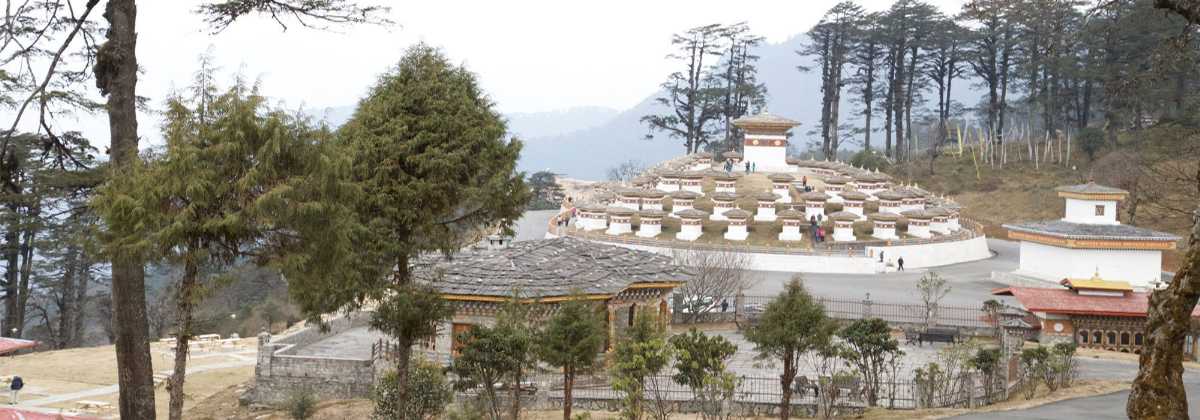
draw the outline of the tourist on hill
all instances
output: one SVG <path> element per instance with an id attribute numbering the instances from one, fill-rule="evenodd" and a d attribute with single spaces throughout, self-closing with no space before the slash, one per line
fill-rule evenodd
<path id="1" fill-rule="evenodd" d="M 803 176 L 802 179 L 802 186 L 806 188 L 807 188 L 807 176 Z M 807 189 L 806 190 L 807 192 Z"/>
<path id="2" fill-rule="evenodd" d="M 824 242 L 825 238 L 825 231 L 823 227 L 819 227 L 818 230 L 818 242 Z"/>
<path id="3" fill-rule="evenodd" d="M 904 271 L 904 260 L 901 256 L 897 261 L 898 271 Z"/>
<path id="4" fill-rule="evenodd" d="M 752 162 L 751 165 L 751 171 L 749 172 L 756 172 L 756 162 Z"/>
<path id="5" fill-rule="evenodd" d="M 22 378 L 18 376 L 13 376 L 10 386 L 11 393 L 10 404 L 14 405 L 19 403 L 18 396 L 19 391 L 23 388 L 23 382 Z"/>
<path id="6" fill-rule="evenodd" d="M 745 172 L 749 173 L 751 170 L 751 163 L 747 161 L 746 163 L 745 161 Z"/>

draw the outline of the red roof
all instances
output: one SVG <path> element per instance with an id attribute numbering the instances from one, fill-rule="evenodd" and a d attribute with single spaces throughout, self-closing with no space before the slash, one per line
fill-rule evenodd
<path id="1" fill-rule="evenodd" d="M 1105 296 L 1081 295 L 1071 290 L 1061 289 L 1014 287 L 994 289 L 992 295 L 1010 295 L 1015 297 L 1028 311 L 1061 314 L 1098 315 L 1108 316 L 1141 317 L 1147 316 L 1148 304 L 1148 294 L 1143 292 L 1129 292 L 1122 296 Z M 1200 310 L 1193 308 L 1192 317 L 1200 319 Z"/>
<path id="2" fill-rule="evenodd" d="M 53 420 L 57 419 L 74 420 L 99 419 L 96 417 L 87 417 L 67 415 L 57 414 L 49 414 L 41 412 L 24 410 L 14 408 L 0 407 L 0 420 Z"/>
<path id="3" fill-rule="evenodd" d="M 35 341 L 3 337 L 0 337 L 0 355 L 10 353 L 19 350 L 36 347 L 35 346 L 39 343 Z M 4 419 L 1 416 L 0 419 Z"/>

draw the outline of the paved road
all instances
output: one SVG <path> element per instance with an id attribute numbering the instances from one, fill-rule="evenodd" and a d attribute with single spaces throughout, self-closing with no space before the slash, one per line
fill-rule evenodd
<path id="1" fill-rule="evenodd" d="M 1014 242 L 988 238 L 989 246 L 995 255 L 988 259 L 940 267 L 878 274 L 804 274 L 805 283 L 811 292 L 820 296 L 854 298 L 864 297 L 870 292 L 872 300 L 879 302 L 898 303 L 920 303 L 916 285 L 920 278 L 929 271 L 933 271 L 946 278 L 951 285 L 951 291 L 941 303 L 945 305 L 977 306 L 984 300 L 991 298 L 1008 299 L 991 296 L 990 290 L 1006 285 L 990 280 L 991 271 L 1011 271 L 1016 269 L 1018 264 L 1018 245 Z M 779 293 L 793 273 L 771 272 L 757 272 L 757 277 L 747 294 L 770 296 Z"/>
<path id="2" fill-rule="evenodd" d="M 1067 400 L 1028 409 L 976 414 L 954 417 L 955 419 L 970 420 L 1039 419 L 1065 420 L 1070 419 L 1104 420 L 1113 419 L 1126 419 L 1125 407 L 1129 394 L 1129 390 L 1125 390 L 1105 395 Z M 1131 381 L 1136 374 L 1137 367 L 1136 363 L 1130 362 L 1090 359 L 1082 359 L 1081 364 L 1081 378 L 1124 380 Z M 1187 371 L 1184 376 L 1184 380 L 1188 395 L 1193 396 L 1189 400 L 1189 412 L 1194 415 L 1200 412 L 1200 386 L 1200 373 L 1193 371 Z"/>

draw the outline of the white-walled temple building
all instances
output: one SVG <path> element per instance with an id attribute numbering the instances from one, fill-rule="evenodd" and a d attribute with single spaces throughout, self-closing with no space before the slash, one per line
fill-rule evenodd
<path id="1" fill-rule="evenodd" d="M 1129 194 L 1125 190 L 1088 183 L 1057 188 L 1058 195 L 1066 200 L 1065 218 L 1058 220 L 1003 225 L 1012 239 L 1020 241 L 1020 263 L 1017 273 L 1053 281 L 1064 278 L 1088 278 L 1096 272 L 1105 273 L 1106 278 L 1127 281 L 1135 287 L 1148 288 L 1161 279 L 1162 251 L 1173 249 L 1180 238 L 1171 234 L 1121 224 L 1117 219 L 1117 204 Z"/>
<path id="2" fill-rule="evenodd" d="M 769 172 L 789 172 L 790 168 L 786 160 L 788 140 L 787 133 L 791 128 L 800 124 L 795 121 L 764 112 L 756 115 L 738 118 L 732 122 L 744 131 L 743 161 L 753 164 L 756 171 Z"/>

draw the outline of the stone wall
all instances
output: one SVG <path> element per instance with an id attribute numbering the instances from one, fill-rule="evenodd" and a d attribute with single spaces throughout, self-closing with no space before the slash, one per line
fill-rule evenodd
<path id="1" fill-rule="evenodd" d="M 309 326 L 295 332 L 277 337 L 260 333 L 254 386 L 247 395 L 249 402 L 272 405 L 284 402 L 295 392 L 310 391 L 318 400 L 333 399 L 362 398 L 369 395 L 377 375 L 374 360 L 300 355 L 294 354 L 303 347 L 353 328 L 367 325 L 369 318 L 368 314 L 357 313 L 328 320 L 329 329 L 324 332 L 314 326 Z"/>

